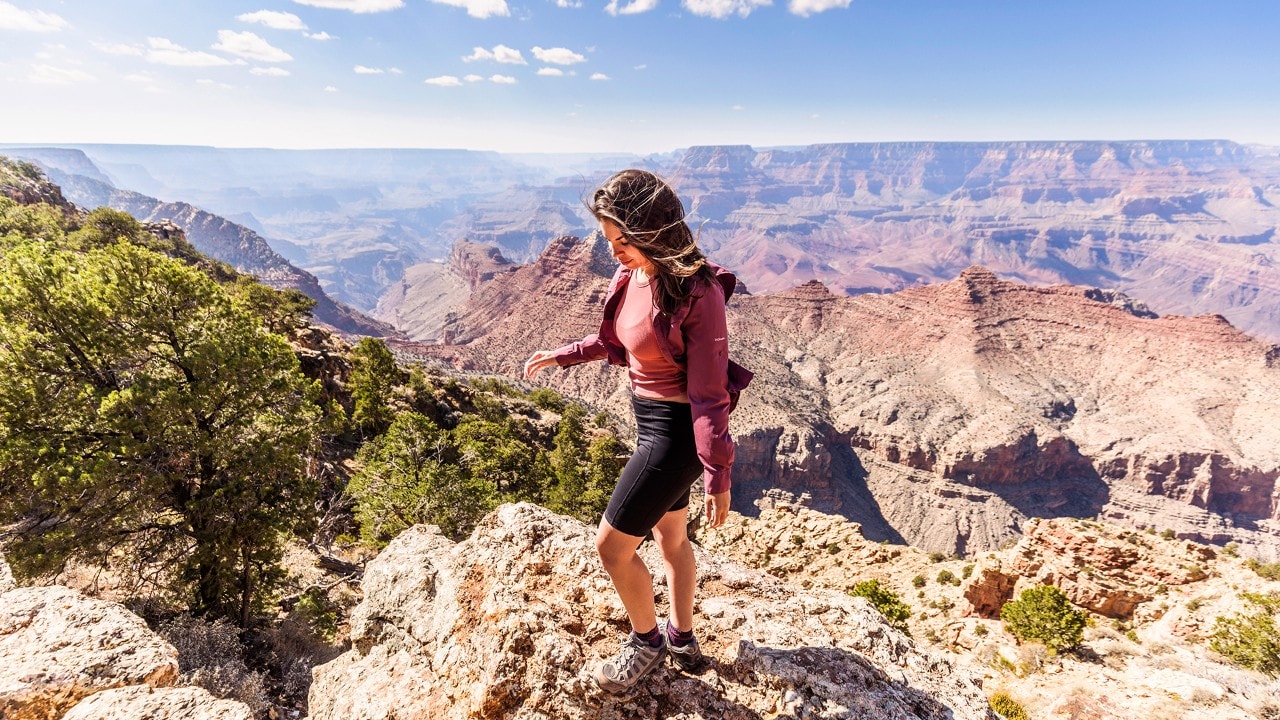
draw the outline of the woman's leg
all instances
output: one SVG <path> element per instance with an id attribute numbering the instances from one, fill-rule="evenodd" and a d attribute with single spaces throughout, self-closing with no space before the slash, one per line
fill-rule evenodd
<path id="1" fill-rule="evenodd" d="M 610 576 L 629 617 L 634 630 L 638 633 L 648 633 L 657 626 L 652 579 L 649 570 L 636 551 L 644 538 L 626 534 L 612 527 L 607 519 L 602 518 L 596 538 L 596 546 L 604 567 Z"/>
<path id="2" fill-rule="evenodd" d="M 693 606 L 696 578 L 695 560 L 687 529 L 688 506 L 677 510 L 667 512 L 654 528 L 653 532 L 664 560 L 671 604 L 671 621 L 677 630 L 687 632 L 693 629 Z"/>

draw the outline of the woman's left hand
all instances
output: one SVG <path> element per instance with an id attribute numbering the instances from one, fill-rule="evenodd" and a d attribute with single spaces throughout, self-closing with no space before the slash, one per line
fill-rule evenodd
<path id="1" fill-rule="evenodd" d="M 730 490 L 715 494 L 709 494 L 705 496 L 705 519 L 709 528 L 719 527 L 727 520 L 730 504 Z"/>

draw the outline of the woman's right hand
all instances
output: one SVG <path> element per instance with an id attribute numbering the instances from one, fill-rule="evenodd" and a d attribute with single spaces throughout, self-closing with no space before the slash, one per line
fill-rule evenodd
<path id="1" fill-rule="evenodd" d="M 524 379 L 529 380 L 540 370 L 545 367 L 557 365 L 553 352 L 548 350 L 539 350 L 534 353 L 525 364 L 524 369 Z"/>

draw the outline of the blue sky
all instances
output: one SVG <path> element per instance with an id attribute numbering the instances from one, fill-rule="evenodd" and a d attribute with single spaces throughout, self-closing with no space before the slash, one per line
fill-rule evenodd
<path id="1" fill-rule="evenodd" d="M 1205 138 L 1280 145 L 1280 2 L 1087 1 L 743 0 L 294 0 L 0 0 L 0 142 L 205 144 L 229 147 L 447 147 L 522 152 L 662 152 L 695 144 L 742 143 L 758 146 L 860 141 Z"/>

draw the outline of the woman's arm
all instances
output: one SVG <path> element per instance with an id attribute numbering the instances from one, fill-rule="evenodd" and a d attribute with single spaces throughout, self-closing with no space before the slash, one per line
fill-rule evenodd
<path id="1" fill-rule="evenodd" d="M 700 296 L 694 298 L 689 312 L 682 325 L 685 343 L 687 376 L 687 393 L 690 401 L 695 441 L 699 458 L 704 468 L 704 485 L 708 497 L 728 491 L 731 485 L 731 468 L 734 457 L 734 447 L 728 428 L 731 403 L 728 388 L 728 338 L 724 292 L 718 282 L 712 282 Z"/>

